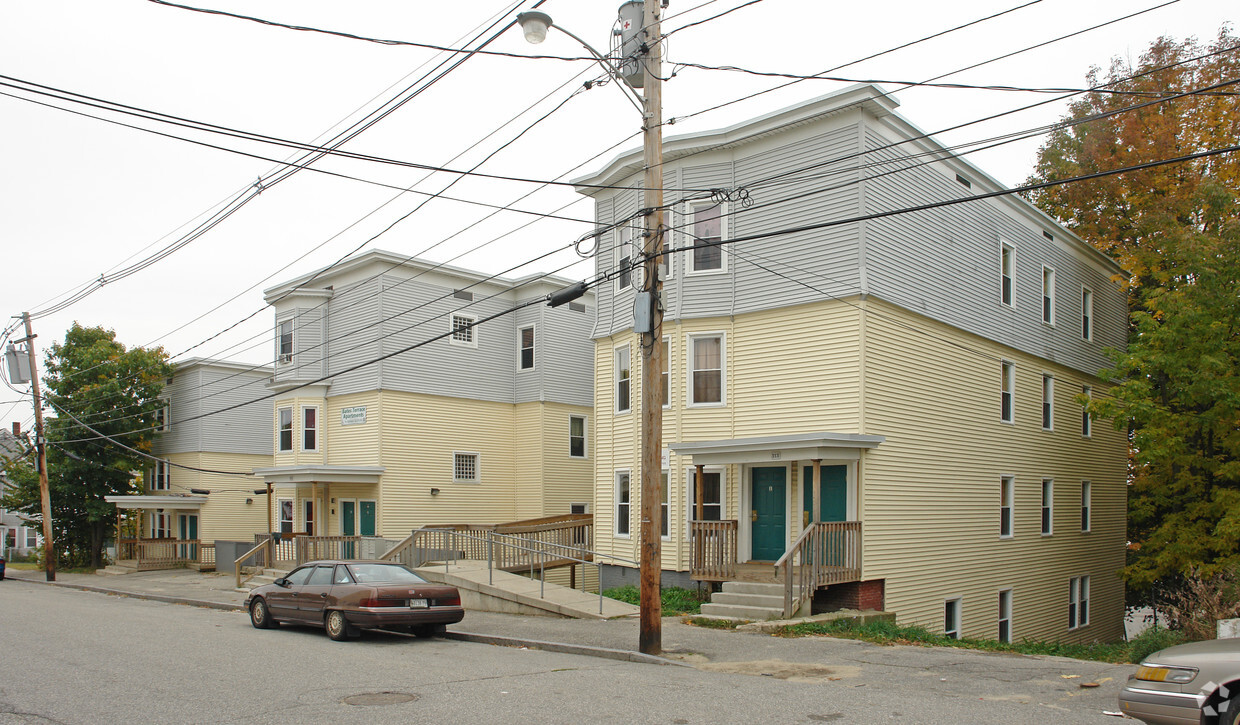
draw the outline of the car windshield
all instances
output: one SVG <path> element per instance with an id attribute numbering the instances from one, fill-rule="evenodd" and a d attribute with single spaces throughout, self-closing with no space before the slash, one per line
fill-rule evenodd
<path id="1" fill-rule="evenodd" d="M 360 583 L 423 583 L 426 581 L 419 577 L 411 571 L 402 566 L 391 564 L 351 564 L 350 568 L 356 581 Z"/>

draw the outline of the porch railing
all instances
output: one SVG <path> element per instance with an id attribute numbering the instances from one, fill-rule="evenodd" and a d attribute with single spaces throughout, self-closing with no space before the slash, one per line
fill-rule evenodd
<path id="1" fill-rule="evenodd" d="M 166 538 L 153 538 L 149 539 L 121 539 L 117 560 L 134 560 L 137 571 L 151 571 L 185 567 L 192 563 L 208 563 L 204 557 L 209 557 L 209 563 L 214 563 L 214 543 L 204 544 L 198 539 L 189 540 Z"/>
<path id="2" fill-rule="evenodd" d="M 280 541 L 272 546 L 272 555 L 275 562 L 296 562 L 297 539 L 307 535 L 303 532 L 285 532 L 280 535 Z M 273 538 L 271 533 L 256 533 L 254 537 L 254 543 L 257 544 Z"/>
<path id="3" fill-rule="evenodd" d="M 694 520 L 690 522 L 691 543 L 691 577 L 696 580 L 715 581 L 731 580 L 736 574 L 738 521 L 734 520 L 711 521 L 703 520 Z"/>
<path id="4" fill-rule="evenodd" d="M 809 525 L 794 544 L 776 563 L 776 576 L 782 571 L 784 582 L 784 618 L 791 617 L 812 599 L 814 592 L 821 587 L 839 583 L 859 581 L 861 577 L 861 521 L 820 522 Z"/>
<path id="5" fill-rule="evenodd" d="M 242 564 L 253 556 L 253 565 L 260 571 L 273 563 L 272 553 L 274 544 L 269 536 L 259 542 L 250 550 L 235 559 L 234 563 L 235 581 L 236 588 L 240 589 L 243 581 L 247 581 L 255 576 L 257 572 L 251 573 L 242 579 Z"/>
<path id="6" fill-rule="evenodd" d="M 511 571 L 536 569 L 536 562 L 553 566 L 557 564 L 515 548 L 501 548 L 489 553 L 484 543 L 489 532 L 523 542 L 533 552 L 551 551 L 588 552 L 593 542 L 593 518 L 591 514 L 569 514 L 493 525 L 462 524 L 456 525 L 437 525 L 416 530 L 385 553 L 381 558 L 400 562 L 410 566 L 420 566 L 423 562 L 415 562 L 410 552 L 416 547 L 430 558 L 424 561 L 439 561 L 446 557 L 465 560 L 488 561 L 492 552 L 498 558 L 494 564 L 499 568 Z M 457 532 L 469 534 L 476 538 L 463 537 L 455 538 L 449 537 L 443 532 Z M 438 552 L 444 552 L 445 556 L 438 556 Z"/>
<path id="7" fill-rule="evenodd" d="M 301 536 L 295 539 L 294 554 L 288 558 L 298 565 L 311 561 L 322 559 L 343 559 L 348 560 L 358 558 L 359 543 L 363 537 L 356 535 L 352 536 Z"/>

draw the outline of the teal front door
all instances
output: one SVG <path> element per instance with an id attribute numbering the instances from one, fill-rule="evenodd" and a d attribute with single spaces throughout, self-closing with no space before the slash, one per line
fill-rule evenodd
<path id="1" fill-rule="evenodd" d="M 376 506 L 376 502 L 363 500 L 359 503 L 360 509 L 360 513 L 359 532 L 361 536 L 375 536 L 376 526 L 376 518 L 375 514 Z"/>
<path id="2" fill-rule="evenodd" d="M 821 515 L 819 520 L 826 522 L 847 521 L 847 465 L 820 466 L 822 478 L 822 490 L 820 506 Z M 812 466 L 806 466 L 803 470 L 804 491 L 803 502 L 804 524 L 810 523 L 814 518 L 808 514 L 812 509 L 814 477 L 814 470 Z"/>
<path id="3" fill-rule="evenodd" d="M 351 500 L 341 501 L 341 532 L 343 536 L 352 536 L 356 535 L 356 502 Z M 345 559 L 350 559 L 354 558 L 354 547 L 353 542 L 344 542 L 342 546 L 342 552 L 341 557 Z"/>
<path id="4" fill-rule="evenodd" d="M 181 540 L 196 540 L 198 537 L 198 516 L 194 514 L 184 514 L 179 516 L 179 532 Z M 193 560 L 197 560 L 197 546 L 190 544 L 181 544 L 180 547 L 179 557 L 183 559 Z"/>
<path id="5" fill-rule="evenodd" d="M 787 542 L 785 513 L 786 509 L 786 469 L 782 467 L 751 468 L 751 502 L 752 506 L 751 523 L 751 559 L 757 561 L 776 561 L 785 553 Z"/>

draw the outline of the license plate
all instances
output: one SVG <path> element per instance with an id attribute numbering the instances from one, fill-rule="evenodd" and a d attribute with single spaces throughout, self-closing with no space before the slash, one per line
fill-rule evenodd
<path id="1" fill-rule="evenodd" d="M 426 608 L 428 604 L 426 599 L 410 599 L 409 604 L 410 608 Z"/>

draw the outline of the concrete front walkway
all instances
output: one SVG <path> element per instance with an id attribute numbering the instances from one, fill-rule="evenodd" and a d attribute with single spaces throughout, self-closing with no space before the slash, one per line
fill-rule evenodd
<path id="1" fill-rule="evenodd" d="M 513 614 L 547 615 L 573 618 L 608 619 L 637 615 L 640 609 L 634 605 L 551 583 L 542 584 L 539 580 L 498 570 L 490 570 L 485 562 L 463 561 L 448 566 L 431 566 L 415 569 L 419 575 L 431 581 L 457 586 L 465 608 Z"/>

